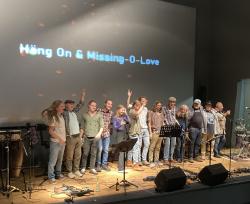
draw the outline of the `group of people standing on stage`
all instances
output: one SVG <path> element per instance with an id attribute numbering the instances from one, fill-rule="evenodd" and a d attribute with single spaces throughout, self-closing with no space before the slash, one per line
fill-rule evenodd
<path id="1" fill-rule="evenodd" d="M 147 107 L 147 97 L 141 96 L 131 104 L 132 91 L 128 89 L 127 107 L 118 105 L 114 114 L 112 110 L 112 100 L 107 98 L 103 108 L 97 108 L 97 102 L 93 100 L 88 102 L 88 108 L 87 112 L 81 115 L 79 113 L 84 104 L 85 92 L 83 91 L 80 98 L 80 101 L 76 106 L 74 101 L 70 100 L 63 101 L 59 100 L 54 101 L 51 106 L 42 112 L 42 117 L 48 126 L 48 130 L 51 137 L 48 170 L 48 177 L 52 183 L 55 179 L 63 177 L 61 170 L 63 159 L 65 157 L 65 163 L 69 178 L 82 177 L 86 170 L 88 158 L 90 155 L 90 173 L 95 174 L 103 170 L 110 171 L 108 163 L 110 140 L 111 135 L 115 138 L 116 144 L 129 139 L 137 139 L 132 149 L 127 154 L 126 166 L 131 167 L 135 170 L 140 171 L 144 171 L 143 166 L 153 167 L 174 162 L 184 162 L 185 150 L 187 154 L 189 162 L 202 161 L 206 159 L 207 147 L 207 142 L 215 137 L 211 143 L 211 147 L 214 157 L 220 157 L 221 153 L 220 151 L 225 143 L 226 116 L 230 115 L 230 111 L 223 112 L 223 104 L 218 101 L 213 109 L 211 102 L 206 102 L 205 107 L 201 107 L 201 100 L 195 99 L 191 109 L 186 105 L 181 105 L 177 110 L 175 97 L 169 97 L 166 107 L 159 101 L 155 102 L 151 111 Z M 164 138 L 160 137 L 160 130 L 163 125 L 177 125 L 181 127 L 182 131 L 178 137 L 168 137 Z M 118 171 L 123 173 L 124 167 L 124 153 L 120 151 L 118 162 Z M 160 161 L 160 153 L 163 145 L 163 162 Z"/>

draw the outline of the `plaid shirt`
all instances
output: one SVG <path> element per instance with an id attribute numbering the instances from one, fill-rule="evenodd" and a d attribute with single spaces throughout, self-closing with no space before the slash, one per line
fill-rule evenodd
<path id="1" fill-rule="evenodd" d="M 103 131 L 101 136 L 104 138 L 108 137 L 110 136 L 110 132 L 112 119 L 113 113 L 112 111 L 108 111 L 105 109 L 100 109 L 99 111 L 102 113 L 103 117 L 104 124 Z"/>
<path id="2" fill-rule="evenodd" d="M 167 108 L 169 107 L 164 106 L 162 109 L 164 114 L 165 119 L 164 122 L 168 125 L 175 125 L 176 121 L 176 110 L 175 108 L 171 109 Z"/>

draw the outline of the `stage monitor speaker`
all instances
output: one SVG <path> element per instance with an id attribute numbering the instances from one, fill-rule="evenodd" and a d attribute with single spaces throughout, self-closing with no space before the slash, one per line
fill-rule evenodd
<path id="1" fill-rule="evenodd" d="M 164 192 L 177 190 L 183 188 L 186 183 L 186 180 L 187 178 L 185 174 L 181 168 L 177 167 L 178 168 L 167 169 L 161 170 L 156 177 L 154 181 L 156 185 L 156 191 L 159 192 Z"/>
<path id="2" fill-rule="evenodd" d="M 225 168 L 221 163 L 217 163 L 219 164 L 216 164 L 204 167 L 200 172 L 198 175 L 198 177 L 202 183 L 206 185 L 213 186 L 220 184 L 221 184 L 226 180 L 228 176 L 228 172 Z"/>

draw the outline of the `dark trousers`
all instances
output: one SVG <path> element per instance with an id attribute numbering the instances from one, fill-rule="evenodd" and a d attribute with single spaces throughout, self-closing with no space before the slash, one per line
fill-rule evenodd
<path id="1" fill-rule="evenodd" d="M 125 141 L 129 138 L 128 137 L 125 130 L 123 131 L 114 131 L 114 135 L 116 139 L 116 144 L 121 143 L 119 142 Z M 123 170 L 124 168 L 124 154 L 127 154 L 123 152 L 121 152 L 119 153 L 118 166 L 118 170 Z"/>
<path id="2" fill-rule="evenodd" d="M 201 133 L 202 133 L 201 129 L 197 128 L 195 128 L 191 127 L 190 130 L 190 138 L 191 140 L 189 150 L 189 159 L 191 159 L 197 157 L 199 153 L 201 142 Z"/>
<path id="3" fill-rule="evenodd" d="M 95 164 L 96 160 L 97 150 L 99 139 L 93 138 L 87 138 L 87 136 L 84 140 L 83 151 L 81 168 L 82 168 L 86 169 L 87 161 L 89 153 L 90 153 L 90 169 L 94 169 L 95 168 Z"/>
<path id="4" fill-rule="evenodd" d="M 176 153 L 176 157 L 178 161 L 179 160 L 183 161 L 184 157 L 185 148 L 184 150 L 185 144 L 185 137 L 183 133 L 180 137 L 177 137 Z"/>

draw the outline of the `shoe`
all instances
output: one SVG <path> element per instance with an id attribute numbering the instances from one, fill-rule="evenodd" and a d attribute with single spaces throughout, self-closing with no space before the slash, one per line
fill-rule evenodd
<path id="1" fill-rule="evenodd" d="M 56 184 L 56 179 L 55 178 L 51 178 L 50 180 L 49 178 L 49 182 L 52 184 Z"/>
<path id="2" fill-rule="evenodd" d="M 163 163 L 159 161 L 155 162 L 157 166 L 163 166 Z"/>
<path id="3" fill-rule="evenodd" d="M 206 161 L 206 157 L 205 156 L 201 156 L 200 159 L 204 161 L 205 159 Z"/>
<path id="4" fill-rule="evenodd" d="M 157 165 L 156 164 L 152 162 L 153 163 L 150 163 L 149 167 L 152 168 L 153 168 Z"/>
<path id="5" fill-rule="evenodd" d="M 74 175 L 78 177 L 82 177 L 83 175 L 83 174 L 79 172 L 81 171 L 76 171 L 75 173 L 74 171 Z"/>
<path id="6" fill-rule="evenodd" d="M 189 160 L 188 158 L 188 162 L 193 163 L 194 163 L 194 161 L 191 157 Z"/>
<path id="7" fill-rule="evenodd" d="M 134 165 L 133 169 L 136 171 L 144 171 L 144 170 L 141 166 L 140 167 L 138 163 Z"/>
<path id="8" fill-rule="evenodd" d="M 146 161 L 142 161 L 142 165 L 147 166 L 151 165 L 150 164 L 149 162 L 145 160 Z"/>
<path id="9" fill-rule="evenodd" d="M 203 160 L 199 157 L 194 158 L 194 160 L 198 162 L 203 162 Z"/>
<path id="10" fill-rule="evenodd" d="M 184 161 L 181 159 L 177 159 L 177 163 L 182 163 Z"/>
<path id="11" fill-rule="evenodd" d="M 143 166 L 142 162 L 138 162 L 139 167 L 140 166 Z"/>
<path id="12" fill-rule="evenodd" d="M 163 164 L 165 165 L 169 165 L 169 161 L 168 160 L 164 160 Z"/>
<path id="13" fill-rule="evenodd" d="M 221 156 L 219 155 L 214 155 L 215 158 L 221 158 Z"/>
<path id="14" fill-rule="evenodd" d="M 177 163 L 177 161 L 175 160 L 169 160 L 169 162 L 173 163 Z"/>
<path id="15" fill-rule="evenodd" d="M 82 174 L 84 174 L 86 170 L 85 168 L 82 168 L 80 172 Z"/>
<path id="16" fill-rule="evenodd" d="M 111 170 L 107 165 L 103 165 L 102 168 L 103 170 L 107 171 L 111 171 Z"/>
<path id="17" fill-rule="evenodd" d="M 95 169 L 91 169 L 90 172 L 92 174 L 97 175 L 98 174 L 96 170 Z"/>
<path id="18" fill-rule="evenodd" d="M 76 175 L 74 173 L 70 172 L 69 171 L 68 176 L 70 179 L 76 178 L 75 177 Z"/>
<path id="19" fill-rule="evenodd" d="M 117 173 L 124 173 L 124 170 L 125 169 L 121 169 L 117 171 L 119 172 Z M 125 171 L 126 174 L 128 172 L 126 171 Z"/>
<path id="20" fill-rule="evenodd" d="M 133 165 L 131 160 L 127 160 L 126 165 L 128 167 L 132 167 Z"/>
<path id="21" fill-rule="evenodd" d="M 98 172 L 101 172 L 102 170 L 100 165 L 99 164 L 96 168 L 97 173 Z"/>
<path id="22" fill-rule="evenodd" d="M 54 178 L 59 179 L 65 178 L 64 177 L 64 175 L 62 174 L 60 174 Z"/>

